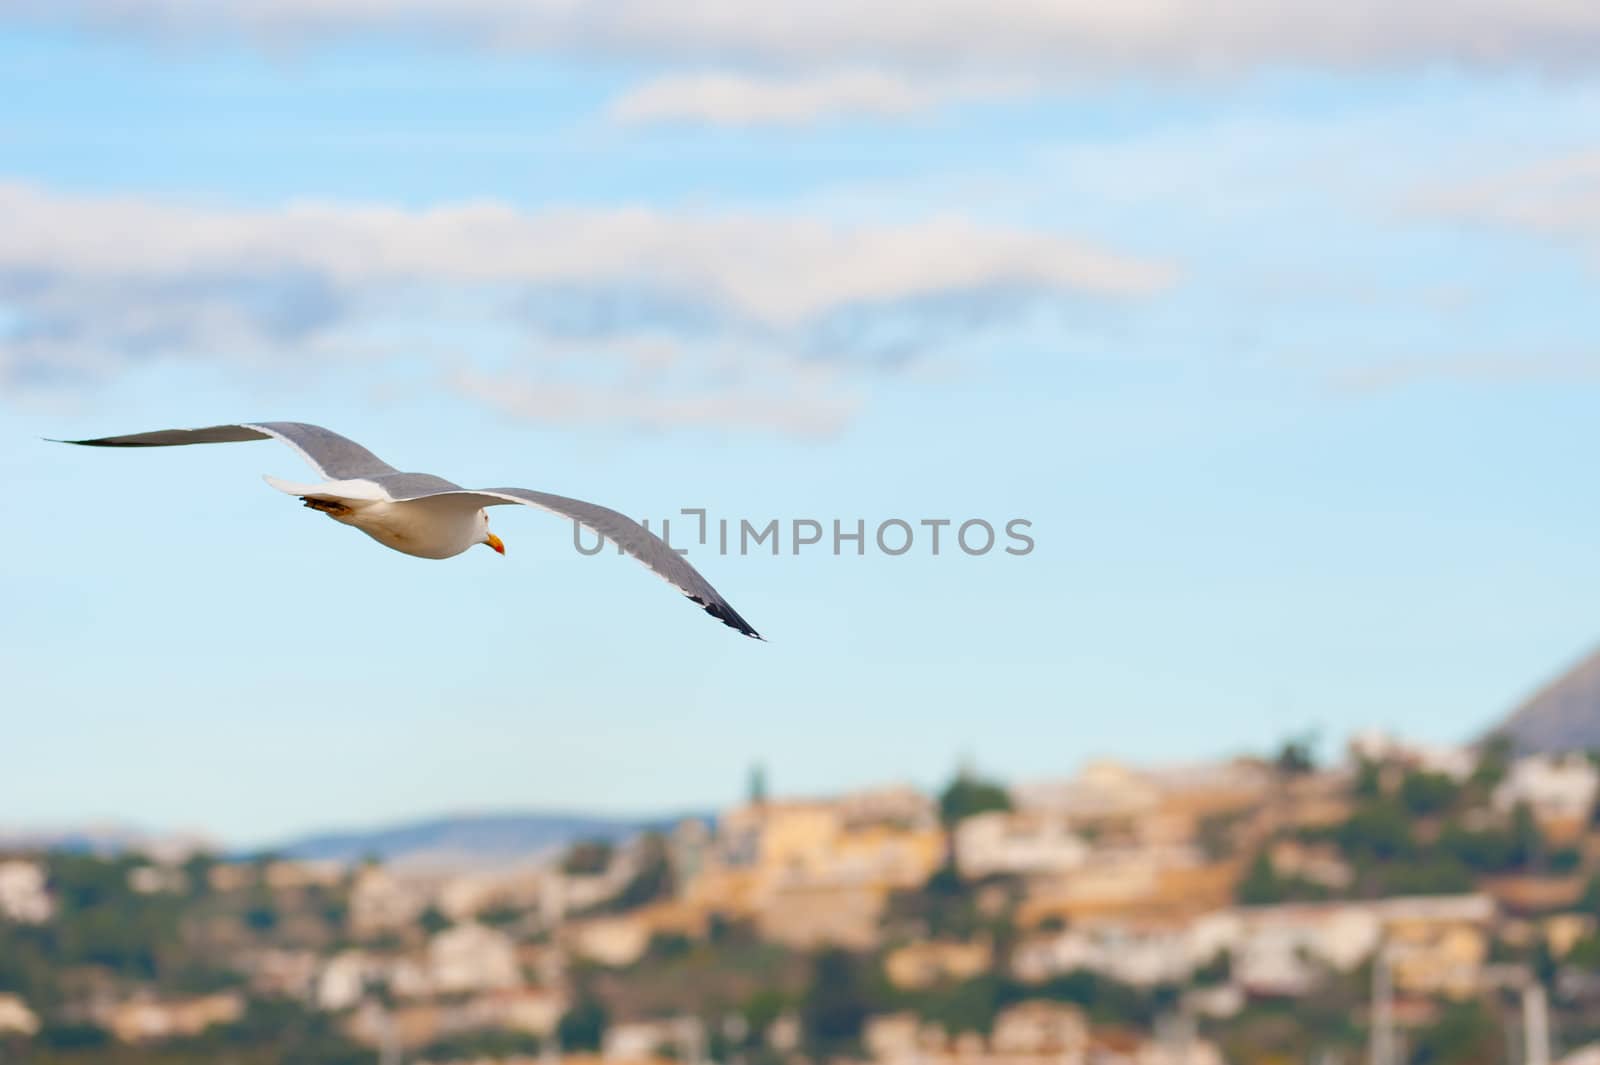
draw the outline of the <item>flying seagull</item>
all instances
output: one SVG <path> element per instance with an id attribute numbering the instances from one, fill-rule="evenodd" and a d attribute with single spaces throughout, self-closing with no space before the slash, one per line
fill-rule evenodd
<path id="1" fill-rule="evenodd" d="M 570 518 L 617 544 L 715 618 L 750 638 L 763 639 L 683 557 L 650 531 L 616 511 L 579 500 L 518 488 L 467 489 L 431 474 L 398 471 L 355 442 L 320 426 L 294 422 L 261 422 L 158 431 L 92 439 L 53 442 L 105 447 L 149 447 L 277 439 L 292 448 L 325 479 L 319 485 L 300 485 L 269 476 L 264 479 L 273 487 L 300 498 L 306 506 L 365 533 L 395 551 L 423 558 L 445 559 L 483 543 L 504 556 L 504 544 L 489 528 L 485 507 L 513 504 L 529 505 Z"/>

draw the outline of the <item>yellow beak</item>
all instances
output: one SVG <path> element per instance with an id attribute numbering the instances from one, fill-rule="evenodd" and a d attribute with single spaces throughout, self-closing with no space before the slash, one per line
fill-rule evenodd
<path id="1" fill-rule="evenodd" d="M 505 548 L 503 543 L 498 536 L 491 532 L 487 534 L 486 544 L 499 554 L 505 555 Z"/>

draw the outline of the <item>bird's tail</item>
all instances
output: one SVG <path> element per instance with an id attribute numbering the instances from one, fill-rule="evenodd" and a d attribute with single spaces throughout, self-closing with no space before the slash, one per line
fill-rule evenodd
<path id="1" fill-rule="evenodd" d="M 315 485 L 309 485 L 286 481 L 269 475 L 264 475 L 264 480 L 272 487 L 287 494 L 298 496 L 313 496 L 362 503 L 387 501 L 388 497 L 377 485 L 370 481 L 359 479 L 326 481 Z"/>
<path id="2" fill-rule="evenodd" d="M 264 475 L 264 480 L 272 487 L 284 493 L 303 498 L 307 496 L 320 494 L 320 486 L 304 485 L 291 482 L 269 475 Z"/>

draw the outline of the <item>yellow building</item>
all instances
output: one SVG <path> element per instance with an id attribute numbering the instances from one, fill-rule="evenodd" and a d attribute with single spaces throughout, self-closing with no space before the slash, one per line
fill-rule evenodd
<path id="1" fill-rule="evenodd" d="M 930 817 L 922 817 L 904 800 L 891 802 L 877 794 L 829 801 L 760 802 L 735 809 L 721 816 L 716 843 L 680 896 L 681 901 L 702 911 L 755 919 L 763 935 L 797 946 L 831 942 L 864 947 L 876 942 L 877 926 L 890 891 L 918 888 L 945 859 L 944 833 Z"/>
<path id="2" fill-rule="evenodd" d="M 899 988 L 908 989 L 924 988 L 943 981 L 959 981 L 972 978 L 988 970 L 993 963 L 993 949 L 987 941 L 968 942 L 927 941 L 911 944 L 893 951 L 885 958 L 885 969 L 890 982 Z"/>

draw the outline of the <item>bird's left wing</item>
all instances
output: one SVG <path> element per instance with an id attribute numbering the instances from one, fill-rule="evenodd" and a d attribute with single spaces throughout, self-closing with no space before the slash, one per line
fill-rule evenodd
<path id="1" fill-rule="evenodd" d="M 321 426 L 294 422 L 263 422 L 230 424 L 194 429 L 173 429 L 82 440 L 54 441 L 88 446 L 113 447 L 154 447 L 276 439 L 292 448 L 325 478 L 332 480 L 371 479 L 398 474 L 397 470 L 357 443 Z"/>
<path id="2" fill-rule="evenodd" d="M 521 504 L 535 507 L 572 519 L 609 540 L 671 584 L 710 615 L 747 636 L 764 639 L 749 623 L 745 621 L 700 573 L 662 539 L 623 514 L 592 503 L 552 494 L 517 488 L 492 488 L 428 493 L 410 498 L 431 499 L 457 499 L 483 506 Z"/>

